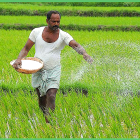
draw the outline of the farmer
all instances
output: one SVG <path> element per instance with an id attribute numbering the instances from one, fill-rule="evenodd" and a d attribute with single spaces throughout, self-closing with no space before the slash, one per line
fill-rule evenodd
<path id="1" fill-rule="evenodd" d="M 34 57 L 40 58 L 44 63 L 44 64 L 43 68 L 39 71 L 33 74 L 32 75 L 32 85 L 37 91 L 39 103 L 39 106 L 45 116 L 46 122 L 46 123 L 50 123 L 47 117 L 49 114 L 49 110 L 50 108 L 53 112 L 55 108 L 55 100 L 57 91 L 59 87 L 60 77 L 61 72 L 60 57 L 61 50 L 65 47 L 64 46 L 68 45 L 73 48 L 76 52 L 83 56 L 83 57 L 87 62 L 92 63 L 93 59 L 87 54 L 84 48 L 73 39 L 71 35 L 70 35 L 66 32 L 63 31 L 59 28 L 61 16 L 59 12 L 57 11 L 49 11 L 47 14 L 47 20 L 46 18 L 47 26 L 36 28 L 32 30 L 26 43 L 22 50 L 21 50 L 17 59 L 13 65 L 14 69 L 18 69 L 21 64 L 21 59 L 27 56 L 27 55 L 29 51 L 35 43 L 35 53 Z"/>

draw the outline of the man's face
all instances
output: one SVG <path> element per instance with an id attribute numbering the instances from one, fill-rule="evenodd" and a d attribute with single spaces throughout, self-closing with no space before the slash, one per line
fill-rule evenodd
<path id="1" fill-rule="evenodd" d="M 52 14 L 50 20 L 47 19 L 48 27 L 52 30 L 54 31 L 58 29 L 60 24 L 60 18 L 59 14 Z"/>

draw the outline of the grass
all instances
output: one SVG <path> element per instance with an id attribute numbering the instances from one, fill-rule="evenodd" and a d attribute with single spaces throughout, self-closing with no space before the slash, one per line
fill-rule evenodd
<path id="1" fill-rule="evenodd" d="M 0 114 L 1 122 L 0 137 L 3 138 L 64 138 L 127 138 L 138 138 L 140 134 L 139 131 L 139 122 L 138 118 L 140 117 L 139 108 L 139 98 L 130 96 L 117 95 L 113 93 L 100 93 L 94 94 L 90 92 L 88 96 L 89 97 L 83 96 L 79 92 L 78 96 L 73 90 L 67 96 L 64 96 L 58 92 L 56 100 L 56 104 L 57 104 L 55 112 L 51 114 L 51 125 L 46 125 L 44 122 L 44 118 L 37 104 L 37 97 L 35 94 L 29 95 L 31 94 L 25 94 L 22 90 L 15 94 L 2 92 L 0 105 L 4 107 L 1 108 L 1 116 Z"/>
<path id="2" fill-rule="evenodd" d="M 15 10 L 19 9 L 30 10 L 43 10 L 48 11 L 54 9 L 58 8 L 57 9 L 58 11 L 67 10 L 71 10 L 71 11 L 75 10 L 75 11 L 79 10 L 86 11 L 90 11 L 94 10 L 101 11 L 109 11 L 116 10 L 120 11 L 123 10 L 136 11 L 140 11 L 139 7 L 92 7 L 76 6 L 63 6 L 63 9 L 62 6 L 41 6 L 29 4 L 20 4 L 20 3 L 13 6 L 13 4 L 12 3 L 4 4 L 6 3 L 1 3 L 0 7 L 2 7 L 4 9 L 11 9 L 11 8 Z"/>
<path id="3" fill-rule="evenodd" d="M 140 21 L 140 19 L 136 17 L 84 17 L 72 16 L 68 17 L 66 16 L 62 16 L 61 20 L 61 24 L 64 25 L 68 25 L 72 23 L 72 24 L 77 25 L 104 25 L 121 26 L 132 26 L 139 25 Z M 0 16 L 2 25 L 3 24 L 34 24 L 44 24 L 45 27 L 46 25 L 46 17 L 44 16 Z"/>
<path id="4" fill-rule="evenodd" d="M 91 66 L 83 60 L 82 56 L 78 55 L 74 50 L 69 47 L 65 47 L 65 48 L 62 52 L 62 57 L 61 61 L 62 67 L 61 83 L 62 87 L 67 85 L 71 83 L 72 85 L 76 86 L 75 82 L 81 83 L 81 85 L 88 85 L 95 90 L 97 89 L 101 91 L 104 90 L 114 91 L 121 90 L 138 91 L 139 89 L 139 47 L 139 37 L 138 32 L 96 32 L 80 31 L 82 32 L 74 31 L 68 31 L 74 38 L 78 42 L 84 47 L 89 54 L 93 57 L 94 61 L 93 65 Z M 2 30 L 0 46 L 4 46 L 0 48 L 2 62 L 1 60 L 1 79 L 0 86 L 4 88 L 11 88 L 32 89 L 31 84 L 31 75 L 26 75 L 18 73 L 11 67 L 9 63 L 14 59 L 16 59 L 20 51 L 28 38 L 30 31 L 20 31 L 12 30 L 8 31 Z M 29 56 L 34 56 L 34 46 L 28 55 Z"/>
<path id="5" fill-rule="evenodd" d="M 81 44 L 92 57 L 95 60 L 91 66 L 83 60 L 82 56 L 78 55 L 73 49 L 67 46 L 64 49 L 61 54 L 62 72 L 60 86 L 56 99 L 56 108 L 54 113 L 51 112 L 50 125 L 46 125 L 41 111 L 38 106 L 37 96 L 31 85 L 31 75 L 20 74 L 13 69 L 10 65 L 10 61 L 17 58 L 18 54 L 25 44 L 31 31 L 21 30 L 23 31 L 11 30 L 1 30 L 0 39 L 0 54 L 1 58 L 0 65 L 0 104 L 1 108 L 0 113 L 0 137 L 3 138 L 139 138 L 140 136 L 140 113 L 139 109 L 140 103 L 139 93 L 140 73 L 139 69 L 140 63 L 139 50 L 140 43 L 139 32 L 133 32 L 97 31 L 93 32 L 83 31 L 66 31 L 71 34 L 75 40 Z M 85 88 L 88 92 L 88 96 L 84 96 L 80 90 Z M 34 46 L 29 52 L 28 56 L 34 56 Z M 16 23 L 23 18 L 29 20 L 28 17 L 17 17 Z M 15 16 L 9 18 L 11 23 Z M 61 94 L 63 90 L 66 94 L 65 95 Z M 4 19 L 2 15 L 0 19 Z M 83 18 L 78 17 L 82 21 Z M 83 21 L 86 24 L 85 18 Z M 32 21 L 34 17 L 30 18 Z M 7 15 L 5 19 L 6 22 Z"/>

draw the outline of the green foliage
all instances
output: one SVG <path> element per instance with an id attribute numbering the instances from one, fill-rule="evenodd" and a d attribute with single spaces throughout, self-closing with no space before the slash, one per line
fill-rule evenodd
<path id="1" fill-rule="evenodd" d="M 102 18 L 93 27 L 92 24 L 91 19 L 77 17 L 77 24 L 68 24 L 74 22 L 74 17 L 69 18 L 70 21 L 65 21 L 65 16 L 62 26 L 63 29 L 71 29 L 66 31 L 72 35 L 74 39 L 78 42 L 85 48 L 87 52 L 94 60 L 92 65 L 89 64 L 71 48 L 67 46 L 62 50 L 61 59 L 62 71 L 60 85 L 56 98 L 56 107 L 55 112 L 50 112 L 51 116 L 49 118 L 51 124 L 46 124 L 42 113 L 38 106 L 38 101 L 36 93 L 31 85 L 31 75 L 22 74 L 15 71 L 10 64 L 10 61 L 17 58 L 18 54 L 25 44 L 28 38 L 31 29 L 40 26 L 44 26 L 44 21 L 39 20 L 43 23 L 38 24 L 28 25 L 21 21 L 26 19 L 30 23 L 33 19 L 32 17 L 30 22 L 28 17 L 14 18 L 6 17 L 4 22 L 2 15 L 1 17 L 2 25 L 1 23 L 0 46 L 0 55 L 1 59 L 0 64 L 0 115 L 0 137 L 3 138 L 140 138 L 140 113 L 139 109 L 140 103 L 140 93 L 139 89 L 140 77 L 139 65 L 140 67 L 139 46 L 140 46 L 139 29 L 139 19 L 133 20 L 133 26 L 131 29 L 128 25 L 128 18 L 120 18 L 123 24 L 116 18 L 117 22 L 112 18 L 108 24 L 104 20 L 104 24 L 99 24 Z M 50 4 L 55 5 L 60 3 L 23 3 L 27 6 L 25 12 L 26 13 L 30 6 L 36 8 L 36 5 L 40 6 Z M 34 45 L 27 56 L 33 57 L 35 52 Z M 135 3 L 114 3 L 117 4 L 126 4 L 126 6 L 131 6 Z M 84 3 L 62 3 L 67 4 L 79 5 Z M 104 4 L 108 5 L 112 3 L 90 3 L 93 4 Z M 16 9 L 15 3 L 11 3 L 14 7 Z M 89 19 L 88 23 L 86 23 L 86 19 Z M 6 20 L 9 18 L 9 24 Z M 61 9 L 66 8 L 64 5 Z M 97 21 L 99 18 L 93 19 Z M 132 31 L 133 28 L 137 28 Z"/>
<path id="2" fill-rule="evenodd" d="M 45 6 L 78 6 L 93 7 L 138 7 L 140 6 L 140 2 L 14 2 L 10 3 L 9 1 L 9 4 L 13 4 L 15 5 L 22 4 L 27 5 L 25 4 L 29 5 L 28 4 L 32 5 Z"/>
<path id="3" fill-rule="evenodd" d="M 140 115 L 139 110 L 139 98 L 128 95 L 127 96 L 119 95 L 112 93 L 109 94 L 105 93 L 99 94 L 101 93 L 94 94 L 90 91 L 88 97 L 84 96 L 81 94 L 77 95 L 75 92 L 71 92 L 65 97 L 58 92 L 56 100 L 57 105 L 54 113 L 51 112 L 50 124 L 45 124 L 43 114 L 42 116 L 37 103 L 37 96 L 28 94 L 24 94 L 24 92 L 20 91 L 16 94 L 2 92 L 0 93 L 1 97 L 0 101 L 1 99 L 0 105 L 3 106 L 0 111 L 1 113 L 0 117 L 1 119 L 0 125 L 1 123 L 0 136 L 2 138 L 127 138 L 134 138 L 139 137 L 139 119 Z"/>
<path id="4" fill-rule="evenodd" d="M 75 58 L 76 53 L 74 53 L 72 49 L 67 46 L 62 53 L 62 59 L 61 59 L 63 71 L 62 76 L 62 82 L 61 87 L 62 90 L 69 85 L 67 89 L 72 86 L 74 89 L 78 87 L 89 90 L 90 89 L 93 91 L 119 91 L 124 90 L 122 84 L 126 83 L 125 86 L 127 87 L 127 81 L 126 77 L 129 77 L 129 82 L 132 83 L 128 85 L 128 87 L 134 91 L 138 91 L 138 85 L 139 81 L 135 74 L 139 74 L 138 72 L 139 60 L 138 53 L 139 37 L 138 32 L 109 32 L 103 31 L 105 32 L 99 31 L 92 32 L 84 31 L 68 31 L 74 38 L 78 42 L 84 46 L 87 51 L 94 59 L 94 65 L 90 67 L 86 62 L 85 64 L 83 58 L 79 55 Z M 1 54 L 1 59 L 4 61 L 1 61 L 1 80 L 0 84 L 1 88 L 7 90 L 8 88 L 13 89 L 28 89 L 33 90 L 30 83 L 31 81 L 31 76 L 18 73 L 11 67 L 9 63 L 14 59 L 16 59 L 20 51 L 23 47 L 31 31 L 21 30 L 23 31 L 11 30 L 1 30 L 1 40 L 0 45 L 3 46 L 0 50 Z M 29 56 L 34 56 L 34 46 L 28 55 Z M 122 76 L 122 81 L 116 79 Z M 97 83 L 92 84 L 94 80 Z M 85 88 L 89 86 L 91 88 Z M 2 48 L 6 48 L 6 50 Z M 70 56 L 69 58 L 66 56 Z M 115 77 L 112 75 L 116 75 Z M 95 73 L 94 75 L 93 70 Z"/>
<path id="5" fill-rule="evenodd" d="M 95 31 L 99 30 L 106 31 L 140 31 L 140 26 L 111 26 L 107 25 L 109 26 L 103 25 L 92 25 L 94 26 L 88 25 L 75 25 L 71 24 L 69 25 L 62 25 L 59 27 L 63 30 L 72 30 L 85 31 L 83 30 L 91 31 Z M 44 24 L 31 25 L 19 24 L 10 25 L 6 24 L 1 24 L 0 27 L 0 29 L 9 30 L 14 30 L 12 29 L 21 30 L 31 30 L 38 27 L 45 26 Z"/>
<path id="6" fill-rule="evenodd" d="M 120 31 L 118 30 L 127 31 L 139 31 L 140 29 L 139 25 L 140 19 L 136 17 L 84 17 L 70 16 L 72 17 L 63 16 L 61 20 L 60 27 L 61 29 L 68 30 L 86 30 L 90 31 L 99 30 L 104 30 L 106 31 L 111 30 Z M 34 28 L 47 25 L 46 20 L 47 19 L 43 16 L 31 16 L 33 17 L 27 16 L 0 16 L 1 20 L 1 24 L 0 28 L 2 29 L 6 29 L 6 30 L 10 29 L 23 30 L 23 29 L 27 30 L 31 30 Z"/>
<path id="7" fill-rule="evenodd" d="M 120 10 L 102 11 L 96 10 L 92 9 L 94 10 L 89 11 L 91 10 L 86 11 L 84 10 L 85 11 L 79 10 L 81 11 L 73 10 L 74 11 L 68 10 L 59 10 L 60 13 L 64 16 L 96 16 L 94 17 L 102 16 L 106 16 L 110 17 L 114 16 L 118 17 L 119 16 L 129 17 L 130 15 L 130 17 L 135 16 L 140 16 L 140 12 L 138 11 L 136 11 L 132 10 L 134 11 L 124 10 L 120 11 Z M 40 10 L 36 11 L 38 10 L 31 11 L 33 10 L 20 9 L 16 10 L 12 9 L 6 9 L 0 8 L 0 15 L 25 15 L 36 16 L 34 15 L 42 16 L 46 16 L 48 11 L 50 10 Z"/>
<path id="8" fill-rule="evenodd" d="M 50 6 L 52 5 L 47 6 L 41 5 L 43 6 L 27 4 L 26 5 L 25 7 L 24 4 L 18 4 L 15 6 L 12 5 L 14 4 L 7 4 L 9 3 L 3 4 L 3 2 L 0 6 L 0 15 L 21 15 L 36 16 L 34 15 L 41 16 L 46 16 L 46 15 L 48 11 L 57 9 L 61 14 L 61 15 L 66 16 L 97 16 L 95 17 L 102 16 L 110 16 L 108 17 L 115 16 L 126 16 L 124 17 L 131 16 L 138 16 L 140 15 L 140 11 L 139 7 L 89 7 L 81 6 L 63 6 L 63 8 L 60 6 Z"/>

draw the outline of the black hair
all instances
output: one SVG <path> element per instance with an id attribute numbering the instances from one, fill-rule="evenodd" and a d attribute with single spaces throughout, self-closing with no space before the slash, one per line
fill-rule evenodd
<path id="1" fill-rule="evenodd" d="M 50 10 L 47 14 L 47 19 L 50 20 L 52 14 L 59 14 L 59 15 L 61 19 L 61 14 L 57 11 L 53 10 L 51 12 Z"/>

